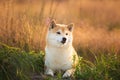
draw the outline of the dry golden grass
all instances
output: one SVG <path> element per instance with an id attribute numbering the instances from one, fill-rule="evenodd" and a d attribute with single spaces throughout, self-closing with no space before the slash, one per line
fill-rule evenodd
<path id="1" fill-rule="evenodd" d="M 116 1 L 112 0 L 111 1 L 107 0 L 80 0 L 75 0 L 77 1 L 72 0 L 68 0 L 64 1 L 64 0 L 59 1 L 55 0 L 37 0 L 31 1 L 33 0 L 27 0 L 23 2 L 18 2 L 18 0 L 4 0 L 6 1 L 1 1 L 0 6 L 0 42 L 2 42 L 12 46 L 19 47 L 26 50 L 33 50 L 33 49 L 37 51 L 42 49 L 43 50 L 44 50 L 45 42 L 45 37 L 47 29 L 46 23 L 46 19 L 49 17 L 55 18 L 56 19 L 58 23 L 63 23 L 67 24 L 72 22 L 75 24 L 74 35 L 74 41 L 73 43 L 76 48 L 82 47 L 91 48 L 96 50 L 101 49 L 105 50 L 104 49 L 108 50 L 115 49 L 116 53 L 120 51 L 120 28 L 120 11 L 119 9 L 120 5 L 120 1 Z"/>

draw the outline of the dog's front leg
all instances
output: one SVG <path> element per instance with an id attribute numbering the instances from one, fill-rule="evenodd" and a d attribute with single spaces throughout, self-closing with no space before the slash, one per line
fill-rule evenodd
<path id="1" fill-rule="evenodd" d="M 63 74 L 63 78 L 69 77 L 75 72 L 75 68 L 74 70 L 73 68 L 68 70 Z"/>

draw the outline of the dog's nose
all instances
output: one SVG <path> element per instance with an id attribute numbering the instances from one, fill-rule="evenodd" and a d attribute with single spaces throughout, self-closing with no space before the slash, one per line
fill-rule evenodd
<path id="1" fill-rule="evenodd" d="M 66 41 L 66 39 L 67 38 L 63 37 L 62 41 Z"/>
<path id="2" fill-rule="evenodd" d="M 64 37 L 63 37 L 61 42 L 64 44 L 66 42 L 66 38 Z"/>

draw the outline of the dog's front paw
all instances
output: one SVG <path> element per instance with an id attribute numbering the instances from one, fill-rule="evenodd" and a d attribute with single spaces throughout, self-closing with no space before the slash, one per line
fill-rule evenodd
<path id="1" fill-rule="evenodd" d="M 67 71 L 63 74 L 63 78 L 66 78 L 71 76 L 71 73 L 68 71 Z"/>
<path id="2" fill-rule="evenodd" d="M 69 77 L 74 73 L 75 69 L 70 69 L 68 70 L 63 74 L 63 78 L 65 78 Z"/>
<path id="3" fill-rule="evenodd" d="M 54 76 L 54 72 L 50 69 L 48 70 L 47 70 L 45 74 L 53 77 Z"/>

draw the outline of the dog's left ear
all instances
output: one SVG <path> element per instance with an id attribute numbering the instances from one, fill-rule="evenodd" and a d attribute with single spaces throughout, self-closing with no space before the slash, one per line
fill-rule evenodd
<path id="1" fill-rule="evenodd" d="M 68 30 L 72 32 L 73 30 L 74 24 L 72 23 L 68 25 L 67 26 Z"/>
<path id="2" fill-rule="evenodd" d="M 56 21 L 54 19 L 50 22 L 50 26 L 49 29 L 54 29 L 52 28 L 56 27 Z"/>

